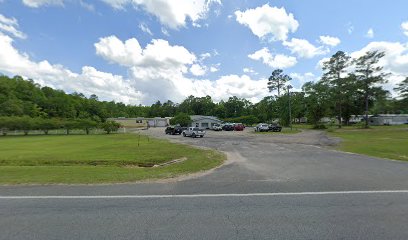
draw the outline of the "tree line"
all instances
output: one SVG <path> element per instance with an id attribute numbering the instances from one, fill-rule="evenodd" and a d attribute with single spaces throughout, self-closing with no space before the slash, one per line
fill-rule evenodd
<path id="1" fill-rule="evenodd" d="M 179 104 L 169 100 L 163 103 L 158 101 L 150 106 L 130 105 L 113 101 L 100 101 L 95 94 L 87 97 L 83 94 L 75 92 L 70 94 L 45 86 L 43 87 L 31 80 L 25 80 L 19 76 L 12 77 L 0 76 L 0 117 L 30 117 L 38 122 L 42 119 L 52 125 L 51 119 L 62 122 L 82 122 L 85 127 L 87 122 L 98 125 L 106 122 L 107 118 L 116 117 L 173 117 L 179 114 L 196 115 L 211 115 L 230 122 L 241 122 L 248 125 L 260 122 L 269 122 L 278 120 L 283 125 L 288 125 L 291 117 L 292 121 L 297 121 L 306 117 L 309 122 L 317 126 L 322 117 L 330 117 L 339 119 L 341 123 L 348 124 L 352 115 L 388 113 L 408 113 L 408 77 L 395 88 L 399 96 L 395 98 L 391 98 L 388 91 L 384 90 L 380 83 L 385 83 L 388 76 L 378 64 L 384 53 L 376 51 L 370 52 L 354 60 L 344 52 L 340 51 L 323 63 L 323 75 L 318 81 L 305 83 L 299 92 L 290 92 L 290 84 L 291 78 L 279 69 L 274 70 L 268 80 L 268 87 L 270 92 L 277 90 L 277 94 L 265 97 L 259 103 L 252 103 L 246 99 L 233 96 L 215 103 L 210 96 L 199 97 L 189 96 Z"/>

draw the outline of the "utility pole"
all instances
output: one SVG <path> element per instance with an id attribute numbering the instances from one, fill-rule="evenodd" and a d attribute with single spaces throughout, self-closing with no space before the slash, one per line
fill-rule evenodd
<path id="1" fill-rule="evenodd" d="M 289 113 L 289 123 L 291 131 L 292 131 L 292 123 L 291 112 L 291 108 L 290 93 L 290 89 L 293 87 L 290 85 L 287 86 L 288 95 L 288 99 Z"/>

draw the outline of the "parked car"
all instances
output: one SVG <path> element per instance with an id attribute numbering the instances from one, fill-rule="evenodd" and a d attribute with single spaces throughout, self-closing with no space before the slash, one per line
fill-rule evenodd
<path id="1" fill-rule="evenodd" d="M 187 136 L 195 138 L 198 137 L 202 138 L 205 134 L 205 131 L 200 129 L 197 127 L 189 127 L 188 129 L 183 131 L 182 133 L 184 137 L 188 137 Z"/>
<path id="2" fill-rule="evenodd" d="M 222 128 L 220 124 L 214 124 L 212 128 L 214 131 L 222 131 Z"/>
<path id="3" fill-rule="evenodd" d="M 183 130 L 183 128 L 179 126 L 168 126 L 165 130 L 165 134 L 169 134 L 173 135 L 178 134 L 182 134 Z"/>
<path id="4" fill-rule="evenodd" d="M 269 131 L 269 125 L 264 123 L 261 123 L 259 124 L 254 128 L 256 132 L 265 132 Z"/>
<path id="5" fill-rule="evenodd" d="M 244 126 L 242 123 L 236 123 L 234 126 L 234 130 L 237 131 L 243 131 L 245 127 Z"/>
<path id="6" fill-rule="evenodd" d="M 234 129 L 234 125 L 230 124 L 225 124 L 222 128 L 222 130 L 227 131 L 233 131 Z"/>
<path id="7" fill-rule="evenodd" d="M 276 124 L 270 124 L 269 127 L 268 125 L 269 131 L 276 132 L 281 132 L 282 128 L 282 127 Z"/>

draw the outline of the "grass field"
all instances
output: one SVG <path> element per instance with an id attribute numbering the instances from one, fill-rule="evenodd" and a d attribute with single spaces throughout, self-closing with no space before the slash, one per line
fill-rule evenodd
<path id="1" fill-rule="evenodd" d="M 398 126 L 377 126 L 366 129 L 358 129 L 355 127 L 344 127 L 341 129 L 332 129 L 328 134 L 332 136 L 339 137 L 344 140 L 338 147 L 339 150 L 372 156 L 399 160 L 408 161 L 408 126 L 404 125 Z"/>
<path id="2" fill-rule="evenodd" d="M 97 183 L 128 182 L 149 179 L 168 178 L 209 169 L 221 164 L 225 158 L 223 154 L 213 151 L 194 148 L 186 145 L 174 144 L 164 140 L 153 139 L 146 136 L 133 134 L 111 134 L 111 135 L 25 136 L 12 136 L 0 137 L 0 184 L 41 183 Z M 187 160 L 179 163 L 161 167 L 145 168 L 140 166 L 158 164 L 185 157 Z"/>

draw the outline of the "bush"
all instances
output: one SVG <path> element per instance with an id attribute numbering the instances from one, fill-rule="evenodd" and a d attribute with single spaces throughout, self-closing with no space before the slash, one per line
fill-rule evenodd
<path id="1" fill-rule="evenodd" d="M 186 127 L 190 125 L 192 121 L 192 120 L 188 114 L 184 113 L 178 113 L 176 116 L 171 119 L 170 120 L 170 124 L 174 125 L 178 124 L 183 127 Z"/>
<path id="2" fill-rule="evenodd" d="M 326 125 L 322 124 L 317 124 L 313 126 L 313 129 L 327 129 Z"/>
<path id="3" fill-rule="evenodd" d="M 100 124 L 102 125 L 100 125 L 103 130 L 104 128 L 104 132 L 105 130 L 107 134 L 110 134 L 112 132 L 116 132 L 121 126 L 120 124 L 114 121 L 107 121 L 102 123 Z"/>

